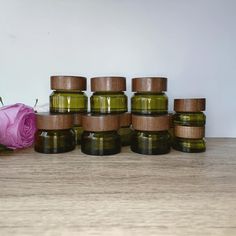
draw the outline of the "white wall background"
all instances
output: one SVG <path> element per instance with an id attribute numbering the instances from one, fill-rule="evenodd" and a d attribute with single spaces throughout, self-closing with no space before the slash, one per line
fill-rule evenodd
<path id="1" fill-rule="evenodd" d="M 196 97 L 207 97 L 207 103 L 207 136 L 215 136 L 236 137 L 236 1 L 232 0 L 0 0 L 0 95 L 4 98 L 5 104 L 20 102 L 33 105 L 36 97 L 41 104 L 47 103 L 50 92 L 49 85 L 49 76 L 55 74 L 81 75 L 89 77 L 103 75 L 119 75 L 127 77 L 128 89 L 127 93 L 130 97 L 130 84 L 132 76 L 144 76 L 155 75 L 168 76 L 168 95 L 170 99 L 169 105 L 172 110 L 173 98 Z"/>

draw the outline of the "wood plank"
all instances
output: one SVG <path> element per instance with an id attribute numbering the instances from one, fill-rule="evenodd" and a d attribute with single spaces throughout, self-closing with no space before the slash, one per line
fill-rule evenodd
<path id="1" fill-rule="evenodd" d="M 128 147 L 123 149 L 122 153 L 117 155 L 102 157 L 87 156 L 81 153 L 79 148 L 72 152 L 64 154 L 52 155 L 39 154 L 30 149 L 0 154 L 0 235 L 137 235 L 236 235 L 236 139 L 208 139 L 207 152 L 200 154 L 187 154 L 172 150 L 170 154 L 158 156 L 148 156 L 132 153 Z"/>

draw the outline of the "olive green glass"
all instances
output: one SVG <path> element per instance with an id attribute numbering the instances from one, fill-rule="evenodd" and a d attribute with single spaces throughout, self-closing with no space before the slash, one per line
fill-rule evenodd
<path id="1" fill-rule="evenodd" d="M 83 130 L 82 126 L 74 126 L 73 129 L 75 133 L 75 141 L 77 145 L 81 144 L 81 138 L 83 131 Z"/>
<path id="2" fill-rule="evenodd" d="M 190 126 L 199 127 L 204 126 L 206 121 L 206 117 L 204 113 L 202 112 L 180 112 L 176 113 L 175 112 L 173 119 L 174 119 L 174 123 L 175 125 Z"/>
<path id="3" fill-rule="evenodd" d="M 193 139 L 179 138 L 175 137 L 172 146 L 173 144 L 173 148 L 180 151 L 189 153 L 193 153 L 204 152 L 206 149 L 206 144 L 204 139 Z"/>
<path id="4" fill-rule="evenodd" d="M 126 126 L 128 127 L 122 127 L 118 130 L 118 134 L 119 134 L 121 138 L 121 142 L 122 146 L 129 146 L 131 141 L 131 138 L 133 131 L 130 126 Z"/>
<path id="5" fill-rule="evenodd" d="M 159 154 L 165 154 L 170 152 L 171 146 L 171 137 L 168 131 L 139 131 L 135 130 L 132 136 L 131 141 L 131 150 L 134 152 L 142 154 L 154 155 Z"/>
<path id="6" fill-rule="evenodd" d="M 50 112 L 55 113 L 68 113 L 83 112 L 87 112 L 88 103 L 88 99 L 85 93 L 80 91 L 62 91 L 56 90 L 58 91 L 53 91 L 53 92 L 50 96 Z"/>
<path id="7" fill-rule="evenodd" d="M 118 131 L 95 132 L 84 131 L 82 135 L 81 144 L 81 149 L 83 153 L 90 155 L 111 155 L 115 154 L 120 153 L 121 149 L 121 142 L 120 137 L 117 132 Z"/>
<path id="8" fill-rule="evenodd" d="M 113 113 L 122 113 L 127 111 L 127 96 L 123 93 L 125 92 L 94 92 L 90 99 L 91 108 L 91 112 L 94 113 L 106 114 Z"/>
<path id="9" fill-rule="evenodd" d="M 131 99 L 131 112 L 134 114 L 146 115 L 150 115 L 167 114 L 168 108 L 168 97 L 164 94 L 166 93 L 161 93 L 141 92 L 137 92 L 139 93 L 135 93 L 133 97 Z"/>
<path id="10" fill-rule="evenodd" d="M 75 148 L 76 144 L 75 143 L 75 134 L 73 130 L 71 129 L 67 129 L 65 130 L 38 130 L 35 135 L 35 145 L 34 147 L 35 151 L 42 153 L 61 153 L 71 151 Z"/>

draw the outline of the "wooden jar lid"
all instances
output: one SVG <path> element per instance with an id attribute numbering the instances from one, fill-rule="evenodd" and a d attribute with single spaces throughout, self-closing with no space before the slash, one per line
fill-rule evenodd
<path id="1" fill-rule="evenodd" d="M 196 139 L 200 139 L 204 138 L 205 134 L 205 127 L 198 127 L 182 126 L 176 125 L 174 128 L 174 133 L 176 137 L 183 138 Z"/>
<path id="2" fill-rule="evenodd" d="M 97 77 L 91 78 L 91 91 L 96 91 L 100 92 L 105 91 L 113 91 L 117 92 L 126 91 L 126 79 L 125 77 L 111 76 L 109 77 Z"/>
<path id="3" fill-rule="evenodd" d="M 132 126 L 135 130 L 146 131 L 162 131 L 167 130 L 169 129 L 170 121 L 169 115 L 155 116 L 150 116 L 136 115 L 132 115 Z"/>
<path id="4" fill-rule="evenodd" d="M 106 131 L 114 131 L 119 129 L 120 127 L 119 116 L 117 115 L 93 115 L 89 114 L 87 115 L 83 115 L 82 118 L 82 126 L 85 131 L 99 132 Z"/>
<path id="5" fill-rule="evenodd" d="M 138 78 L 133 78 L 132 81 L 132 91 L 135 92 L 158 92 L 167 91 L 167 78 L 163 77 L 140 77 Z"/>
<path id="6" fill-rule="evenodd" d="M 36 113 L 36 124 L 38 129 L 43 130 L 58 130 L 69 129 L 73 127 L 73 116 L 70 114 L 58 114 L 40 113 Z"/>
<path id="7" fill-rule="evenodd" d="M 174 110 L 177 112 L 200 112 L 205 110 L 206 103 L 206 99 L 204 98 L 193 98 L 189 99 L 175 99 L 174 102 Z"/>
<path id="8" fill-rule="evenodd" d="M 86 90 L 87 86 L 87 81 L 85 77 L 79 76 L 51 76 L 51 89 L 54 90 L 79 90 L 81 91 Z"/>
<path id="9" fill-rule="evenodd" d="M 74 120 L 74 125 L 79 126 L 83 125 L 82 124 L 82 115 L 78 113 L 74 113 L 76 114 L 73 114 Z"/>
<path id="10" fill-rule="evenodd" d="M 119 115 L 120 117 L 120 127 L 124 127 L 132 125 L 131 124 L 131 113 L 124 113 Z"/>

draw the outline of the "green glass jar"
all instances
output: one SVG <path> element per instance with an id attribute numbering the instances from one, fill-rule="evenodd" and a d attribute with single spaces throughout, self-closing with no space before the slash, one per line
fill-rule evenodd
<path id="1" fill-rule="evenodd" d="M 91 113 L 108 114 L 122 113 L 127 111 L 127 97 L 124 92 L 126 89 L 126 79 L 123 77 L 96 77 L 91 79 L 91 89 L 94 93 L 93 94 L 90 98 L 90 103 Z"/>
<path id="2" fill-rule="evenodd" d="M 75 141 L 77 145 L 80 145 L 81 143 L 81 137 L 83 132 L 82 123 L 82 115 L 78 113 L 74 114 L 74 124 L 73 129 L 75 133 Z"/>
<path id="3" fill-rule="evenodd" d="M 50 96 L 50 112 L 53 113 L 70 113 L 87 112 L 88 100 L 87 96 L 86 95 L 82 90 L 86 90 L 86 79 L 85 77 L 73 76 L 51 76 L 51 89 L 54 90 Z"/>
<path id="4" fill-rule="evenodd" d="M 150 116 L 132 115 L 132 125 L 134 129 L 134 132 L 131 139 L 131 150 L 136 153 L 142 154 L 151 155 L 165 154 L 170 152 L 171 148 L 171 137 L 168 131 L 169 127 L 169 115 L 157 116 Z"/>
<path id="5" fill-rule="evenodd" d="M 176 125 L 193 126 L 204 126 L 206 121 L 206 117 L 204 113 L 202 112 L 176 112 L 173 117 L 175 126 Z"/>
<path id="6" fill-rule="evenodd" d="M 131 127 L 131 114 L 129 113 L 124 113 L 120 115 L 120 129 L 118 130 L 118 134 L 119 134 L 121 138 L 121 142 L 122 146 L 126 146 L 130 145 L 132 133 L 133 133 L 133 129 Z"/>
<path id="7" fill-rule="evenodd" d="M 206 143 L 204 138 L 205 134 L 205 125 L 206 119 L 205 114 L 201 111 L 205 111 L 205 98 L 195 98 L 191 99 L 174 99 L 174 107 L 175 113 L 173 117 L 174 121 L 174 133 L 173 148 L 180 151 L 185 152 L 191 153 L 204 152 L 206 149 Z"/>
<path id="8" fill-rule="evenodd" d="M 180 151 L 189 153 L 193 153 L 204 152 L 206 150 L 206 146 L 205 139 L 203 138 L 195 139 L 197 138 L 192 139 L 188 138 L 181 138 L 175 137 L 172 145 L 174 149 Z"/>
<path id="9" fill-rule="evenodd" d="M 164 92 L 165 91 L 167 90 L 167 78 L 159 77 L 141 77 L 139 78 L 133 78 L 132 81 L 132 91 L 136 93 L 134 95 L 131 99 L 131 111 L 133 114 L 146 115 L 160 115 L 167 114 L 168 112 L 168 98 Z"/>
<path id="10" fill-rule="evenodd" d="M 35 135 L 35 143 L 34 148 L 37 152 L 50 154 L 55 153 L 62 153 L 66 152 L 71 151 L 75 148 L 75 134 L 72 129 L 73 123 L 73 117 L 68 114 L 55 114 L 41 113 L 37 113 L 36 115 L 37 127 L 37 131 Z"/>
<path id="11" fill-rule="evenodd" d="M 119 117 L 115 115 L 83 115 L 82 118 L 82 126 L 84 130 L 81 141 L 81 149 L 83 153 L 90 155 L 111 155 L 119 153 L 121 150 L 121 140 L 119 135 L 117 131 L 119 128 Z"/>

